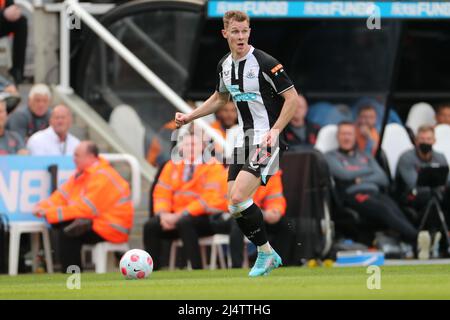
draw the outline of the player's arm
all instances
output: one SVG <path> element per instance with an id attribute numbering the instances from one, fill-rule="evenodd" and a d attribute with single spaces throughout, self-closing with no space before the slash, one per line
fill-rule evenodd
<path id="1" fill-rule="evenodd" d="M 296 110 L 301 102 L 298 94 L 295 88 L 293 87 L 286 91 L 281 94 L 285 100 L 281 111 L 280 115 L 272 128 L 273 130 L 277 130 L 280 132 L 286 127 L 291 120 L 295 114 Z"/>
<path id="2" fill-rule="evenodd" d="M 222 93 L 215 90 L 215 93 L 208 98 L 202 105 L 188 114 L 176 113 L 175 118 L 176 123 L 178 128 L 179 127 L 197 119 L 215 112 L 225 105 L 229 99 L 229 93 Z"/>

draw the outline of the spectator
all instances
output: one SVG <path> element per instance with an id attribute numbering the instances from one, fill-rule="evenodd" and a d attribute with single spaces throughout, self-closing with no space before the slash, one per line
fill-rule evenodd
<path id="1" fill-rule="evenodd" d="M 274 237 L 270 242 L 274 248 L 280 255 L 283 261 L 289 261 L 289 254 L 291 249 L 290 245 L 292 240 L 292 233 L 285 218 L 286 206 L 286 201 L 283 195 L 283 189 L 281 177 L 281 171 L 278 171 L 269 181 L 266 186 L 260 186 L 253 197 L 254 202 L 262 209 L 266 228 L 269 236 Z M 242 268 L 243 254 L 244 236 L 234 219 L 228 219 L 231 221 L 230 244 L 230 248 L 233 268 Z"/>
<path id="2" fill-rule="evenodd" d="M 63 268 L 61 272 L 66 272 L 68 266 L 73 265 L 81 266 L 81 248 L 83 244 L 92 244 L 104 241 L 109 241 L 115 243 L 123 243 L 128 241 L 128 237 L 133 223 L 133 207 L 128 183 L 114 170 L 106 160 L 99 156 L 98 146 L 90 141 L 82 141 L 75 150 L 74 159 L 77 171 L 57 190 L 47 199 L 38 203 L 33 212 L 36 216 L 43 217 L 57 230 L 58 243 L 60 247 L 60 259 Z"/>
<path id="3" fill-rule="evenodd" d="M 450 103 L 446 103 L 442 104 L 437 107 L 436 116 L 436 123 L 437 125 L 441 124 L 445 124 L 450 125 Z"/>
<path id="4" fill-rule="evenodd" d="M 0 155 L 17 154 L 28 154 L 27 150 L 25 149 L 25 145 L 23 141 L 19 135 L 15 132 L 6 129 L 6 125 L 8 117 L 7 111 L 6 102 L 0 99 Z"/>
<path id="5" fill-rule="evenodd" d="M 46 129 L 37 132 L 30 137 L 27 143 L 27 148 L 31 155 L 73 155 L 74 152 L 79 143 L 79 139 L 70 134 L 69 130 L 72 124 L 72 114 L 68 107 L 64 105 L 58 105 L 52 110 L 49 122 L 50 126 Z"/>
<path id="6" fill-rule="evenodd" d="M 290 122 L 286 129 L 286 137 L 289 144 L 290 148 L 295 150 L 299 147 L 309 146 L 313 147 L 315 145 L 318 132 L 320 130 L 320 126 L 316 124 L 311 123 L 307 120 L 306 116 L 308 112 L 308 106 L 307 102 L 303 96 L 299 95 L 300 100 L 301 102 L 298 107 L 294 116 Z"/>
<path id="7" fill-rule="evenodd" d="M 210 217 L 212 213 L 227 211 L 226 188 L 226 170 L 213 157 L 209 163 L 201 163 L 201 157 L 203 149 L 201 137 L 188 134 L 182 138 L 182 160 L 178 163 L 170 159 L 163 168 L 154 188 L 153 196 L 154 216 L 144 225 L 144 245 L 146 250 L 151 253 L 154 259 L 156 269 L 161 268 L 161 257 L 160 252 L 162 239 L 172 239 L 181 238 L 183 242 L 183 248 L 185 255 L 190 261 L 193 269 L 202 268 L 198 238 L 214 234 Z"/>
<path id="8" fill-rule="evenodd" d="M 375 155 L 378 146 L 379 140 L 379 134 L 376 128 L 377 119 L 377 115 L 376 110 L 372 105 L 368 104 L 367 105 L 361 106 L 358 111 L 358 115 L 356 121 L 356 138 L 358 149 L 368 154 Z"/>
<path id="9" fill-rule="evenodd" d="M 17 85 L 20 84 L 23 80 L 25 60 L 27 41 L 27 34 L 28 30 L 26 17 L 22 14 L 21 9 L 18 5 L 14 4 L 14 0 L 0 0 L 0 37 L 3 37 L 13 33 L 14 37 L 13 50 L 13 65 L 10 73 L 13 77 Z"/>
<path id="10" fill-rule="evenodd" d="M 50 113 L 49 108 L 51 100 L 51 95 L 50 90 L 46 84 L 36 84 L 30 89 L 28 104 L 28 108 L 20 108 L 14 111 L 11 115 L 7 125 L 9 129 L 17 132 L 25 142 L 33 134 L 40 130 L 46 129 L 49 124 L 49 119 Z"/>
<path id="11" fill-rule="evenodd" d="M 414 245 L 417 238 L 418 240 L 418 232 L 414 226 L 409 222 L 397 205 L 391 198 L 381 191 L 388 186 L 388 179 L 384 172 L 371 155 L 356 149 L 356 140 L 355 125 L 350 122 L 341 122 L 338 127 L 337 137 L 339 146 L 337 150 L 326 153 L 326 159 L 330 168 L 330 172 L 336 182 L 336 188 L 344 204 L 359 213 L 361 217 L 368 220 L 377 221 L 395 231 L 397 231 L 404 240 Z M 421 234 L 419 248 L 424 254 L 430 250 L 429 236 Z"/>
<path id="12" fill-rule="evenodd" d="M 231 100 L 215 113 L 216 119 L 211 125 L 214 129 L 216 129 L 225 139 L 226 135 L 226 131 L 230 129 L 237 124 L 238 119 L 236 109 L 233 102 Z"/>
<path id="13" fill-rule="evenodd" d="M 422 186 L 418 188 L 417 184 L 418 174 L 419 170 L 422 165 L 429 165 L 436 164 L 444 166 L 448 165 L 445 155 L 433 150 L 433 144 L 435 143 L 434 128 L 426 125 L 419 127 L 415 141 L 415 148 L 407 151 L 401 155 L 397 166 L 396 177 L 398 195 L 402 203 L 417 210 L 422 211 L 427 204 L 431 196 L 431 188 Z M 450 174 L 448 180 L 447 187 L 444 191 L 443 196 L 443 205 L 448 213 L 450 209 Z"/>

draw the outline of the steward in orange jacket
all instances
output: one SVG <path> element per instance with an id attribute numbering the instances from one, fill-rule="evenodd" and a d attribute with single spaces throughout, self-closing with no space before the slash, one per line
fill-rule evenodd
<path id="1" fill-rule="evenodd" d="M 154 212 L 157 214 L 163 212 L 182 214 L 187 214 L 195 216 L 227 211 L 227 207 L 226 194 L 227 190 L 226 179 L 226 172 L 222 165 L 212 159 L 209 163 L 197 164 L 199 165 L 182 163 L 176 164 L 170 160 L 163 168 L 155 187 L 153 194 Z M 188 177 L 191 173 L 192 177 Z"/>
<path id="2" fill-rule="evenodd" d="M 284 216 L 286 211 L 286 201 L 283 192 L 282 177 L 282 172 L 278 171 L 270 179 L 266 186 L 260 186 L 255 193 L 253 199 L 254 203 L 260 207 L 263 213 L 266 228 L 268 235 L 272 238 L 270 242 L 283 259 L 283 262 L 288 262 L 291 248 L 291 244 L 293 240 L 293 231 L 289 226 L 287 220 Z M 243 234 L 234 219 L 231 219 L 230 248 L 233 268 L 242 268 L 243 256 Z"/>
<path id="3" fill-rule="evenodd" d="M 225 168 L 213 158 L 207 163 L 194 164 L 195 162 L 183 157 L 183 161 L 176 163 L 171 160 L 165 164 L 157 181 L 152 196 L 154 216 L 144 225 L 144 244 L 147 251 L 152 253 L 154 260 L 154 268 L 160 268 L 162 264 L 160 257 L 161 238 L 173 239 L 181 238 L 183 242 L 183 249 L 191 263 L 192 268 L 197 269 L 202 267 L 198 242 L 199 237 L 214 234 L 210 218 L 211 213 L 227 212 L 226 188 L 227 189 Z M 201 138 L 190 134 L 183 137 L 182 146 L 182 153 L 186 155 L 193 155 L 192 159 L 197 159 L 201 156 L 203 145 Z"/>
<path id="4" fill-rule="evenodd" d="M 97 240 L 118 243 L 127 242 L 133 223 L 133 208 L 129 185 L 110 165 L 107 161 L 98 156 L 98 149 L 93 143 L 84 141 L 76 148 L 74 157 L 77 168 L 77 172 L 47 199 L 40 202 L 34 210 L 36 215 L 45 217 L 51 225 L 67 227 L 63 233 L 67 236 L 84 240 L 85 233 L 93 235 Z"/>

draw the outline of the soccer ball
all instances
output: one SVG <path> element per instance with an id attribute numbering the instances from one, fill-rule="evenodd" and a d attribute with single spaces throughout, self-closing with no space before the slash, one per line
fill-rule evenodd
<path id="1" fill-rule="evenodd" d="M 153 261 L 149 253 L 143 250 L 137 249 L 133 249 L 126 252 L 122 257 L 119 264 L 121 272 L 126 279 L 144 279 L 148 277 L 152 273 L 153 269 Z"/>

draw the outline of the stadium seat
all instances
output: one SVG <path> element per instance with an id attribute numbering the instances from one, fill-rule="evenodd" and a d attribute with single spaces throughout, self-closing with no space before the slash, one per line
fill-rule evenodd
<path id="1" fill-rule="evenodd" d="M 84 258 L 87 251 L 92 251 L 92 260 L 95 266 L 95 273 L 106 273 L 108 269 L 108 261 L 109 253 L 119 252 L 124 253 L 131 249 L 127 243 L 116 244 L 109 242 L 100 242 L 94 245 L 84 245 L 82 248 L 82 262 L 85 266 L 85 262 Z"/>
<path id="2" fill-rule="evenodd" d="M 206 260 L 206 247 L 209 246 L 211 247 L 210 263 L 210 269 L 212 270 L 216 268 L 217 260 L 217 256 L 219 256 L 219 260 L 220 266 L 223 270 L 227 267 L 225 261 L 222 245 L 229 245 L 229 235 L 223 234 L 214 234 L 216 235 L 200 238 L 199 241 L 203 268 L 206 268 L 207 265 Z M 180 239 L 172 241 L 170 252 L 169 269 L 174 271 L 175 267 L 176 255 L 178 247 L 182 247 L 183 245 L 182 241 Z M 230 255 L 228 255 L 228 262 L 232 261 L 231 260 Z"/>
<path id="3" fill-rule="evenodd" d="M 413 105 L 410 110 L 407 117 L 406 126 L 412 130 L 415 135 L 419 127 L 423 125 L 433 125 L 436 123 L 435 116 L 435 112 L 433 108 L 430 104 L 424 102 L 420 102 Z"/>
<path id="4" fill-rule="evenodd" d="M 145 129 L 141 121 L 139 116 L 135 110 L 131 107 L 127 105 L 121 105 L 114 108 L 109 121 L 110 125 L 121 139 L 134 151 L 136 155 L 140 157 L 144 157 L 144 151 Z"/>
<path id="5" fill-rule="evenodd" d="M 386 126 L 383 139 L 381 146 L 382 150 L 385 152 L 387 159 L 392 179 L 395 178 L 396 167 L 399 159 L 402 154 L 406 151 L 411 149 L 414 147 L 405 128 L 397 123 L 387 124 Z"/>
<path id="6" fill-rule="evenodd" d="M 323 153 L 333 150 L 338 148 L 338 143 L 336 135 L 337 133 L 337 125 L 327 125 L 320 129 L 320 130 L 318 134 L 316 143 L 314 147 L 316 149 Z"/>
<path id="7" fill-rule="evenodd" d="M 442 124 L 435 126 L 435 132 L 436 142 L 434 146 L 433 147 L 434 150 L 442 153 L 445 155 L 450 167 L 450 125 Z"/>
<path id="8" fill-rule="evenodd" d="M 15 222 L 10 222 L 9 225 L 10 238 L 9 243 L 9 275 L 18 275 L 18 269 L 20 242 L 21 234 L 28 233 L 32 233 L 32 240 L 31 242 L 33 258 L 33 271 L 36 271 L 37 267 L 37 256 L 39 248 L 39 234 L 42 234 L 47 270 L 48 273 L 53 273 L 53 265 L 51 253 L 51 248 L 48 229 L 46 223 L 38 221 L 19 221 Z"/>

